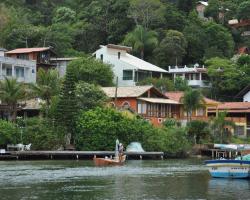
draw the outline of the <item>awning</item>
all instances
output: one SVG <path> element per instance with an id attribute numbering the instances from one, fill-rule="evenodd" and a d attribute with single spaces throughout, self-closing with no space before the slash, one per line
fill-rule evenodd
<path id="1" fill-rule="evenodd" d="M 158 98 L 138 98 L 138 100 L 146 101 L 147 102 L 154 103 L 169 104 L 181 104 L 176 101 L 168 99 Z"/>

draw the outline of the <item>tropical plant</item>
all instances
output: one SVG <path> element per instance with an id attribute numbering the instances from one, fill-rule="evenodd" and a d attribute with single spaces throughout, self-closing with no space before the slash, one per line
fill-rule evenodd
<path id="1" fill-rule="evenodd" d="M 141 26 L 139 24 L 134 30 L 126 35 L 124 40 L 123 43 L 123 44 L 127 45 L 132 46 L 134 51 L 140 55 L 141 59 L 145 59 L 144 58 L 145 51 L 149 51 L 156 47 L 158 43 L 157 33 L 154 31 L 147 30 Z"/>
<path id="2" fill-rule="evenodd" d="M 16 121 L 18 105 L 19 102 L 20 104 L 20 101 L 25 100 L 28 95 L 28 91 L 23 83 L 18 83 L 16 79 L 9 78 L 5 77 L 5 79 L 0 82 L 0 101 L 1 99 L 2 103 L 7 104 L 9 113 L 10 120 L 14 122 Z"/>
<path id="3" fill-rule="evenodd" d="M 191 121 L 192 117 L 192 112 L 196 110 L 197 109 L 204 107 L 205 101 L 204 103 L 204 99 L 200 91 L 198 90 L 188 89 L 190 90 L 185 91 L 183 97 L 182 96 L 181 101 L 183 104 L 184 110 L 186 111 L 187 115 L 187 120 L 190 121 Z"/>
<path id="4" fill-rule="evenodd" d="M 195 144 L 199 144 L 204 140 L 209 139 L 210 132 L 209 128 L 209 124 L 206 122 L 205 121 L 193 120 L 187 124 L 187 133 L 190 138 L 193 142 Z"/>
<path id="5" fill-rule="evenodd" d="M 43 69 L 39 69 L 37 75 L 37 80 L 36 84 L 32 84 L 31 87 L 35 96 L 40 98 L 45 101 L 46 109 L 46 117 L 50 106 L 52 97 L 58 95 L 60 87 L 60 81 L 58 72 L 55 70 L 50 70 L 46 71 Z"/>
<path id="6" fill-rule="evenodd" d="M 225 112 L 219 112 L 216 117 L 212 119 L 211 124 L 212 133 L 213 133 L 215 141 L 218 141 L 218 138 L 220 143 L 226 142 L 230 142 L 231 138 L 231 134 L 226 127 L 234 127 L 235 125 L 235 123 L 231 121 L 227 120 L 226 121 L 226 117 L 227 113 Z"/>
<path id="7" fill-rule="evenodd" d="M 60 92 L 59 98 L 57 102 L 56 109 L 56 120 L 58 125 L 64 128 L 66 135 L 65 134 L 66 145 L 69 145 L 74 144 L 74 134 L 75 124 L 78 112 L 77 98 L 75 93 L 76 87 L 76 78 L 74 75 L 73 68 L 69 65 L 66 70 L 66 73 L 65 78 L 63 82 L 62 88 Z"/>
<path id="8" fill-rule="evenodd" d="M 4 120 L 0 120 L 0 144 L 1 146 L 9 144 L 14 143 L 20 142 L 20 139 L 18 130 L 16 126 L 11 122 L 6 121 Z"/>

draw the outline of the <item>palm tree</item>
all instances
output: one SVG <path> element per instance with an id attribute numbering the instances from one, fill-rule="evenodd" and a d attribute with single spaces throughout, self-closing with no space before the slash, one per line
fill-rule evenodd
<path id="1" fill-rule="evenodd" d="M 15 122 L 16 120 L 17 114 L 17 110 L 18 102 L 24 100 L 27 96 L 28 93 L 24 84 L 22 83 L 18 83 L 16 79 L 13 79 L 5 77 L 5 79 L 4 80 L 0 82 L 0 96 L 1 102 L 7 104 L 7 105 L 9 109 L 9 116 L 11 120 L 11 121 Z"/>
<path id="2" fill-rule="evenodd" d="M 60 81 L 59 76 L 57 71 L 53 69 L 51 70 L 46 71 L 40 68 L 37 74 L 37 83 L 31 85 L 32 91 L 33 89 L 34 96 L 38 97 L 45 101 L 46 109 L 46 115 L 50 106 L 52 97 L 57 95 L 58 94 L 59 94 Z"/>
<path id="3" fill-rule="evenodd" d="M 204 107 L 204 103 L 205 104 L 203 96 L 199 90 L 198 90 L 189 89 L 184 92 L 184 96 L 181 99 L 182 104 L 183 102 L 184 109 L 187 113 L 187 120 L 190 121 L 191 121 L 192 113 L 194 110 Z"/>
<path id="4" fill-rule="evenodd" d="M 123 43 L 126 45 L 132 46 L 135 52 L 139 53 L 142 60 L 143 58 L 144 60 L 144 53 L 147 48 L 149 50 L 157 46 L 158 42 L 157 33 L 154 31 L 149 31 L 142 27 L 143 26 L 138 25 L 134 30 L 126 35 Z"/>
<path id="5" fill-rule="evenodd" d="M 214 136 L 218 136 L 220 139 L 220 143 L 222 143 L 226 140 L 224 140 L 224 136 L 226 135 L 228 140 L 230 140 L 230 138 L 231 134 L 227 131 L 226 131 L 225 127 L 234 127 L 235 125 L 235 123 L 231 121 L 225 119 L 227 114 L 226 112 L 219 112 L 217 116 L 211 121 L 211 128 L 213 132 Z"/>

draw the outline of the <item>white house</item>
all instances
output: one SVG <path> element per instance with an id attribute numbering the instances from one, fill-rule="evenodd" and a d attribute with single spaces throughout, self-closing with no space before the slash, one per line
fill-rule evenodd
<path id="1" fill-rule="evenodd" d="M 0 80 L 3 80 L 5 76 L 6 77 L 10 77 L 15 78 L 18 80 L 16 81 L 27 83 L 35 83 L 36 81 L 36 61 L 26 60 L 7 57 L 5 55 L 6 50 L 2 48 L 0 48 Z"/>
<path id="2" fill-rule="evenodd" d="M 121 86 L 135 86 L 137 82 L 138 82 L 148 77 L 155 77 L 159 78 L 164 76 L 163 75 L 168 73 L 167 71 L 163 69 L 145 61 L 129 54 L 129 53 L 132 49 L 133 48 L 129 47 L 118 45 L 109 44 L 105 46 L 101 45 L 99 49 L 95 52 L 92 54 L 98 59 L 102 60 L 104 63 L 111 64 L 113 72 L 114 72 L 115 78 L 118 77 L 118 85 Z"/>
<path id="3" fill-rule="evenodd" d="M 242 102 L 250 102 L 250 84 L 248 85 L 239 92 L 235 97 L 238 98 L 240 98 L 244 101 Z"/>
<path id="4" fill-rule="evenodd" d="M 181 66 L 169 66 L 169 70 L 168 71 L 172 76 L 173 80 L 177 79 L 175 78 L 178 77 L 182 77 L 180 78 L 185 79 L 188 81 L 188 85 L 192 87 L 210 87 L 211 85 L 209 82 L 209 80 L 207 74 L 207 69 L 203 66 L 201 67 L 197 64 L 196 63 L 193 67 Z"/>

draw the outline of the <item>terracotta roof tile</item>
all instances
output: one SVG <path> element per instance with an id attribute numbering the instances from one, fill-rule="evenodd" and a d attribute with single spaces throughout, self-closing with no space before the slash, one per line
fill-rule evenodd
<path id="1" fill-rule="evenodd" d="M 39 52 L 45 51 L 50 49 L 50 47 L 41 47 L 39 48 L 20 48 L 16 49 L 6 52 L 8 54 L 15 54 L 24 53 Z"/>
<path id="2" fill-rule="evenodd" d="M 166 92 L 165 95 L 166 96 L 170 99 L 176 101 L 180 103 L 180 101 L 182 97 L 184 94 L 184 92 L 180 91 L 176 91 L 172 92 Z M 208 104 L 218 104 L 221 103 L 212 99 L 210 99 L 206 97 L 204 97 L 204 99 L 207 105 Z"/>

